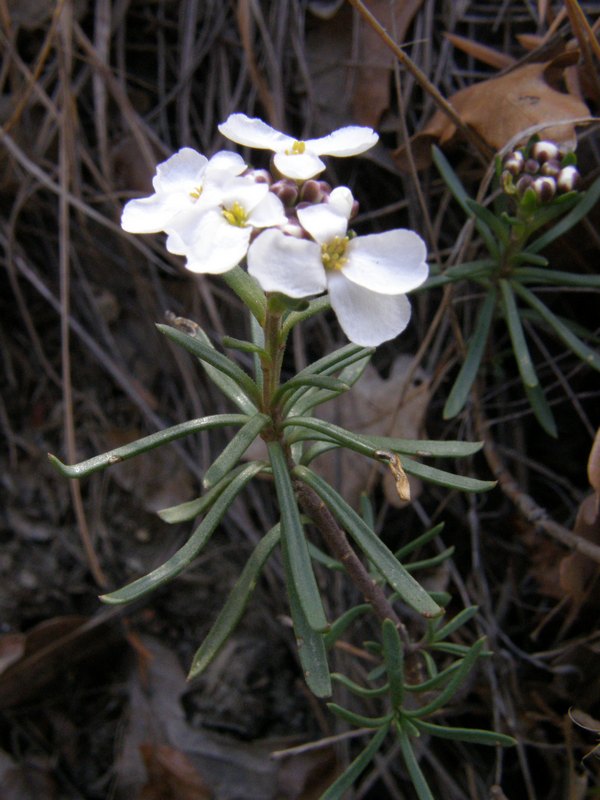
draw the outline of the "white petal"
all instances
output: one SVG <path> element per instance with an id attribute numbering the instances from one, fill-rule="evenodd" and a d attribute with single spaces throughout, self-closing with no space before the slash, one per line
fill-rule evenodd
<path id="1" fill-rule="evenodd" d="M 229 151 L 219 151 L 210 158 L 207 167 L 207 173 L 214 171 L 221 171 L 236 176 L 241 174 L 247 167 L 245 161 L 239 154 Z"/>
<path id="2" fill-rule="evenodd" d="M 279 198 L 273 192 L 268 192 L 263 198 L 252 210 L 248 217 L 248 224 L 258 228 L 285 225 L 288 221 L 283 204 Z"/>
<path id="3" fill-rule="evenodd" d="M 266 149 L 276 151 L 292 145 L 295 140 L 291 137 L 277 131 L 258 118 L 251 118 L 243 114 L 231 114 L 226 121 L 218 126 L 219 131 L 225 136 L 236 143 L 260 149 Z"/>
<path id="4" fill-rule="evenodd" d="M 252 228 L 242 228 L 228 224 L 219 211 L 209 211 L 202 215 L 199 219 L 195 236 L 191 245 L 186 248 L 185 254 L 187 258 L 186 267 L 193 272 L 215 274 L 226 272 L 235 267 L 244 257 L 247 251 Z"/>
<path id="5" fill-rule="evenodd" d="M 328 204 L 324 203 L 305 207 L 297 210 L 297 215 L 301 224 L 308 233 L 320 244 L 328 242 L 335 237 L 345 237 L 347 229 L 347 219 L 329 208 Z"/>
<path id="6" fill-rule="evenodd" d="M 274 162 L 275 166 L 280 173 L 286 177 L 296 180 L 306 180 L 316 175 L 325 170 L 326 166 L 316 154 L 305 150 L 305 152 L 300 154 L 287 154 L 284 152 L 277 152 L 274 158 Z"/>
<path id="7" fill-rule="evenodd" d="M 384 295 L 367 290 L 347 280 L 342 272 L 330 272 L 328 276 L 328 288 L 331 304 L 341 326 L 349 340 L 362 346 L 373 347 L 396 336 L 405 329 L 410 319 L 411 311 L 410 303 L 405 295 Z"/>
<path id="8" fill-rule="evenodd" d="M 286 236 L 279 230 L 270 229 L 261 233 L 250 246 L 247 257 L 248 272 L 255 277 L 265 291 L 282 293 L 290 297 L 300 298 L 324 292 L 326 285 L 325 272 L 321 263 L 319 245 L 307 240 Z"/>
<path id="9" fill-rule="evenodd" d="M 329 207 L 336 213 L 342 216 L 349 221 L 354 202 L 354 198 L 349 188 L 344 186 L 341 186 L 336 188 L 331 192 L 327 202 Z"/>
<path id="10" fill-rule="evenodd" d="M 121 223 L 122 228 L 127 232 L 141 234 L 162 231 L 178 213 L 190 203 L 190 198 L 183 193 L 166 195 L 156 194 L 149 197 L 131 200 L 126 203 L 122 212 Z"/>
<path id="11" fill-rule="evenodd" d="M 350 241 L 347 252 L 348 260 L 342 271 L 347 278 L 355 283 L 372 291 L 389 295 L 403 294 L 422 284 L 428 276 L 428 266 L 425 261 L 426 255 L 426 247 L 424 242 L 413 230 L 397 229 L 381 233 L 358 237 Z"/>
<path id="12" fill-rule="evenodd" d="M 229 184 L 224 187 L 222 197 L 222 205 L 226 208 L 230 208 L 236 202 L 240 204 L 244 210 L 248 213 L 260 203 L 269 192 L 269 186 L 265 183 L 257 183 L 250 178 L 241 177 L 232 179 Z"/>
<path id="13" fill-rule="evenodd" d="M 337 130 L 324 137 L 306 141 L 307 148 L 319 155 L 350 156 L 362 153 L 376 144 L 379 137 L 371 128 L 358 126 L 349 126 Z"/>
<path id="14" fill-rule="evenodd" d="M 197 181 L 201 182 L 209 160 L 204 156 L 191 148 L 182 148 L 168 159 L 157 166 L 157 172 L 152 184 L 157 192 L 169 192 L 177 190 L 190 190 Z"/>

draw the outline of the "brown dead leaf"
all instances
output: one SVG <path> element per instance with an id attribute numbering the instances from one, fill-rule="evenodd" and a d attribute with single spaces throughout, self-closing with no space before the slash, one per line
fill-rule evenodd
<path id="1" fill-rule="evenodd" d="M 466 125 L 470 126 L 495 150 L 499 150 L 509 141 L 532 126 L 548 123 L 548 127 L 542 129 L 543 136 L 561 143 L 570 148 L 575 148 L 577 142 L 575 126 L 571 120 L 589 116 L 589 111 L 584 102 L 574 95 L 560 91 L 558 87 L 567 64 L 559 59 L 546 63 L 525 64 L 502 76 L 477 83 L 452 95 L 449 100 Z M 419 168 L 430 164 L 431 143 L 438 141 L 441 146 L 452 144 L 457 132 L 456 126 L 443 112 L 437 111 L 425 128 L 412 139 L 411 146 Z M 400 148 L 393 155 L 401 170 L 405 164 L 405 148 Z"/>
<path id="2" fill-rule="evenodd" d="M 185 753 L 167 745 L 146 744 L 141 744 L 140 749 L 148 776 L 148 780 L 139 795 L 139 800 L 210 800 L 212 794 L 199 773 Z"/>

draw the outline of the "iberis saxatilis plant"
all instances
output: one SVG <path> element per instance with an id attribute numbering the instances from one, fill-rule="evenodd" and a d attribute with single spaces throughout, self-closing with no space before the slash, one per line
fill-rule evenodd
<path id="1" fill-rule="evenodd" d="M 322 796 L 328 800 L 345 797 L 351 785 L 392 735 L 399 740 L 407 774 L 421 799 L 431 797 L 411 742 L 422 734 L 493 744 L 513 742 L 502 734 L 446 726 L 438 719 L 484 651 L 484 640 L 447 642 L 477 611 L 468 607 L 447 623 L 442 622 L 447 595 L 426 590 L 413 574 L 415 569 L 438 565 L 452 554 L 450 549 L 438 548 L 433 556 L 407 568 L 399 561 L 440 534 L 442 525 L 399 542 L 395 530 L 376 534 L 368 504 L 357 511 L 322 477 L 312 463 L 324 452 L 343 448 L 393 474 L 403 500 L 409 500 L 407 473 L 455 490 L 485 491 L 494 485 L 423 464 L 418 458 L 464 457 L 476 452 L 480 445 L 455 441 L 415 441 L 359 434 L 313 416 L 314 408 L 350 390 L 369 362 L 374 347 L 404 331 L 412 313 L 406 294 L 427 280 L 426 245 L 418 234 L 402 229 L 357 236 L 351 228 L 358 207 L 349 187 L 333 187 L 317 177 L 325 168 L 322 155 L 345 157 L 363 153 L 377 142 L 377 134 L 368 128 L 351 126 L 317 139 L 297 140 L 243 114 L 233 114 L 219 130 L 235 143 L 273 152 L 271 171 L 251 168 L 238 154 L 222 150 L 209 158 L 185 147 L 157 167 L 152 196 L 128 201 L 122 214 L 122 227 L 130 233 L 165 233 L 167 251 L 184 257 L 187 268 L 197 273 L 220 274 L 252 314 L 248 341 L 224 337 L 221 346 L 253 355 L 251 372 L 221 352 L 195 322 L 173 317 L 158 330 L 198 358 L 208 377 L 224 393 L 236 411 L 190 420 L 69 467 L 50 457 L 63 475 L 79 478 L 190 434 L 224 426 L 238 429 L 204 474 L 201 496 L 158 513 L 167 522 L 197 521 L 188 541 L 160 567 L 101 598 L 113 605 L 138 599 L 176 577 L 203 551 L 233 502 L 256 476 L 268 477 L 275 489 L 273 526 L 258 543 L 193 660 L 190 677 L 201 674 L 220 651 L 240 619 L 268 558 L 281 558 L 299 657 L 307 685 L 317 697 L 331 697 L 335 682 L 377 712 L 375 716 L 330 703 L 330 710 L 371 737 L 358 757 Z M 296 325 L 331 306 L 350 342 L 293 374 L 282 374 L 287 338 Z M 352 625 L 359 616 L 372 638 L 364 651 L 375 666 L 362 685 L 330 669 L 334 646 L 342 638 L 352 638 Z M 366 601 L 348 609 L 337 619 L 330 619 L 321 595 L 323 570 L 340 571 Z M 256 439 L 262 439 L 264 457 L 250 460 L 248 450 Z"/>

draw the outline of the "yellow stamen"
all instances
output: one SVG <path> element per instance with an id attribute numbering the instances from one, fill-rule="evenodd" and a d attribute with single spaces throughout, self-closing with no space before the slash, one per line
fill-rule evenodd
<path id="1" fill-rule="evenodd" d="M 347 262 L 346 251 L 349 240 L 349 236 L 341 237 L 336 236 L 329 242 L 321 245 L 321 257 L 323 265 L 326 270 L 341 270 Z"/>
<path id="2" fill-rule="evenodd" d="M 195 201 L 199 199 L 201 195 L 203 190 L 203 186 L 198 186 L 193 190 L 189 192 L 191 198 Z"/>
<path id="3" fill-rule="evenodd" d="M 247 226 L 248 214 L 239 202 L 235 201 L 229 209 L 223 209 L 222 213 L 227 222 L 231 225 L 242 228 Z"/>
<path id="4" fill-rule="evenodd" d="M 286 149 L 285 152 L 286 155 L 294 155 L 303 154 L 305 151 L 305 142 L 303 141 L 296 140 L 290 149 Z"/>

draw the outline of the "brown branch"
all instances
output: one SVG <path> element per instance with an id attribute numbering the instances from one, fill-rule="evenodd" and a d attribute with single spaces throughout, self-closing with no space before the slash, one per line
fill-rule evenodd
<path id="1" fill-rule="evenodd" d="M 546 510 L 537 504 L 534 499 L 523 491 L 498 453 L 495 442 L 489 430 L 489 424 L 482 410 L 479 398 L 474 394 L 474 415 L 477 437 L 484 443 L 483 452 L 490 468 L 504 494 L 510 499 L 525 518 L 529 522 L 537 529 L 541 530 L 573 551 L 579 552 L 600 564 L 600 546 L 582 538 L 551 518 Z"/>

